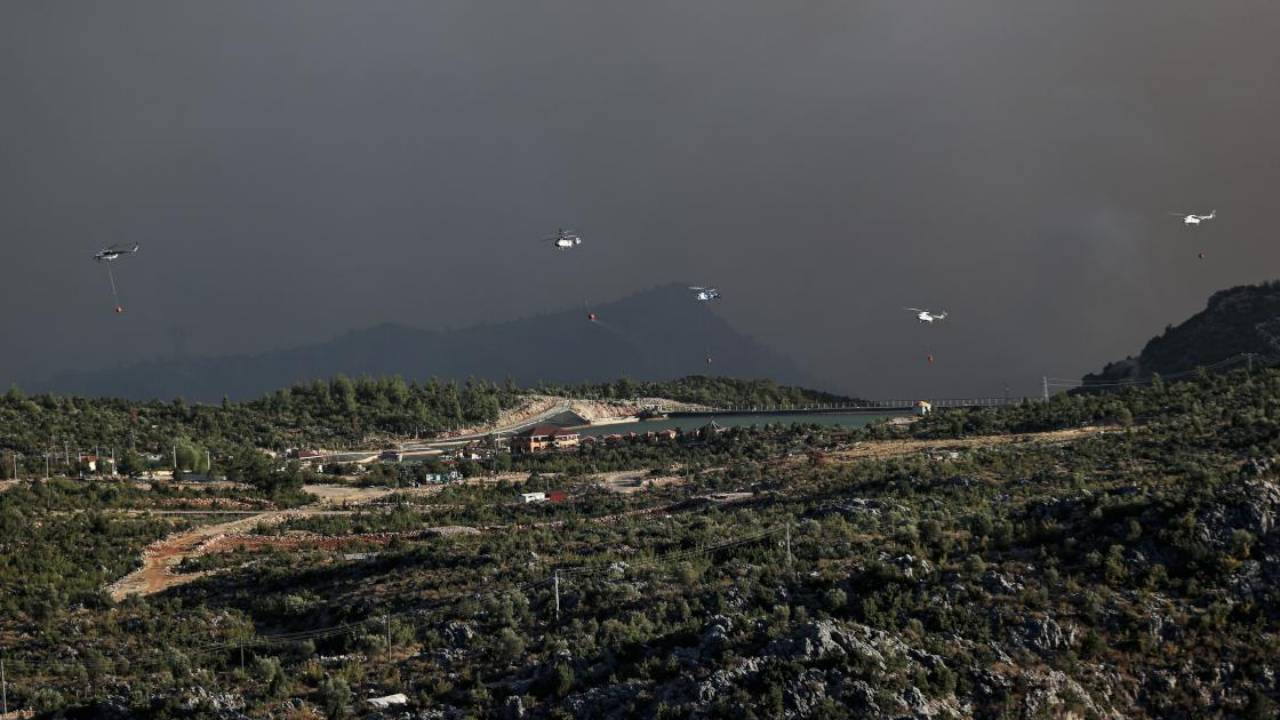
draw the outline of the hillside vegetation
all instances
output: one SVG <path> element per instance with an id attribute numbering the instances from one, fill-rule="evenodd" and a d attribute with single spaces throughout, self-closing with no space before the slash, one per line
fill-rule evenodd
<path id="1" fill-rule="evenodd" d="M 267 717 L 560 718 L 996 718 L 1275 717 L 1280 651 L 1280 371 L 1240 371 L 1100 396 L 1068 396 L 1008 409 L 944 412 L 905 428 L 883 425 L 852 431 L 806 426 L 765 426 L 674 438 L 644 438 L 515 461 L 510 472 L 339 514 L 305 515 L 236 540 L 176 571 L 208 573 L 162 594 L 115 603 L 91 587 L 120 573 L 161 528 L 122 510 L 164 498 L 159 487 L 60 482 L 0 493 L 4 538 L 0 582 L 21 589 L 0 615 L 8 662 L 11 706 L 50 711 L 78 707 L 86 717 L 213 718 Z M 632 469 L 641 482 L 634 492 L 610 491 L 597 472 Z M 521 504 L 518 492 L 552 487 L 568 492 L 564 503 Z M 403 709 L 379 711 L 366 700 L 396 693 L 408 698 Z M 49 571 L 37 575 L 23 558 L 38 546 Z"/>
<path id="2" fill-rule="evenodd" d="M 125 472 L 137 472 L 142 466 L 138 453 L 159 453 L 168 461 L 175 447 L 183 469 L 205 471 L 207 457 L 224 471 L 227 460 L 252 447 L 279 451 L 289 447 L 375 447 L 387 440 L 422 437 L 462 427 L 488 426 L 505 410 L 517 407 L 530 395 L 509 381 L 503 385 L 473 380 L 462 385 L 434 380 L 421 384 L 396 377 L 350 379 L 340 375 L 332 379 L 297 385 L 251 401 L 193 405 L 180 400 L 143 402 L 44 395 L 28 397 L 14 388 L 0 399 L 0 453 L 19 452 L 19 475 L 44 474 L 46 452 L 52 450 L 57 459 L 64 459 L 64 443 L 74 450 L 88 448 L 117 449 Z M 569 387 L 545 386 L 539 390 L 570 397 L 628 399 L 642 396 L 724 407 L 743 404 L 796 405 L 843 400 L 825 393 L 778 385 L 771 381 L 696 376 L 667 382 L 617 382 Z M 12 476 L 11 458 L 0 464 L 0 479 Z"/>
<path id="3" fill-rule="evenodd" d="M 28 471 L 44 473 L 44 453 L 51 448 L 61 458 L 65 442 L 72 448 L 116 448 L 122 451 L 169 454 L 170 448 L 197 446 L 226 458 L 245 448 L 279 449 L 310 445 L 343 447 L 357 445 L 378 437 L 424 435 L 464 425 L 493 422 L 503 408 L 514 406 L 523 394 L 512 386 L 499 387 L 488 382 L 472 381 L 461 386 L 451 382 L 408 383 L 399 377 L 350 379 L 339 375 L 328 381 L 317 381 L 282 390 L 256 400 L 213 405 L 189 404 L 180 399 L 169 402 L 139 402 L 115 399 L 94 399 L 45 395 L 27 397 L 15 388 L 0 399 L 1 450 L 21 452 Z"/>
<path id="4" fill-rule="evenodd" d="M 732 378 L 695 375 L 669 381 L 633 381 L 625 379 L 610 383 L 583 384 L 566 386 L 544 384 L 539 390 L 548 394 L 577 398 L 628 399 L 636 397 L 659 398 L 713 407 L 757 406 L 764 407 L 800 407 L 817 404 L 852 402 L 851 398 L 804 388 L 780 385 L 772 380 L 747 380 Z"/>

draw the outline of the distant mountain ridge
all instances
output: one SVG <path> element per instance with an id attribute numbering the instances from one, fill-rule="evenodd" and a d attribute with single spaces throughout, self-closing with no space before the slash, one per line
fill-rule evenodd
<path id="1" fill-rule="evenodd" d="M 525 387 L 542 382 L 568 384 L 613 380 L 624 376 L 639 380 L 665 380 L 708 371 L 727 377 L 775 379 L 778 383 L 812 386 L 814 381 L 789 360 L 733 328 L 705 304 L 694 301 L 683 284 L 667 284 L 592 309 L 598 320 L 590 321 L 585 311 L 572 310 L 450 331 L 433 331 L 397 324 L 382 324 L 344 334 L 328 341 L 260 354 L 151 361 L 116 369 L 63 373 L 36 384 L 29 390 L 88 396 L 112 396 L 138 400 L 182 398 L 206 402 L 254 398 L 295 383 L 338 375 L 400 375 L 410 380 L 479 378 L 500 381 L 509 377 Z"/>
<path id="2" fill-rule="evenodd" d="M 1083 381 L 1087 384 L 1150 378 L 1154 374 L 1167 375 L 1230 362 L 1252 354 L 1264 362 L 1280 359 L 1280 282 L 1269 282 L 1258 285 L 1239 286 L 1214 293 L 1209 299 L 1206 309 L 1176 326 L 1167 327 L 1163 333 L 1149 341 L 1138 356 L 1108 364 L 1100 373 L 1086 375 Z"/>

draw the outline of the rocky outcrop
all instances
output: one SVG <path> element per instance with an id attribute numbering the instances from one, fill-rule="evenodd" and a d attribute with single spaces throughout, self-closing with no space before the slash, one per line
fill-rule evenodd
<path id="1" fill-rule="evenodd" d="M 1049 670 L 1045 671 L 1024 671 L 1018 678 L 1025 688 L 1020 708 L 1022 718 L 1029 719 L 1043 717 L 1090 717 L 1123 719 L 1123 715 L 1107 708 L 1099 706 L 1088 692 L 1077 682 L 1061 671 Z"/>
<path id="2" fill-rule="evenodd" d="M 778 657 L 790 660 L 812 661 L 826 657 L 851 655 L 871 663 L 882 670 L 886 664 L 885 654 L 906 655 L 908 648 L 902 642 L 884 632 L 861 625 L 857 625 L 847 628 L 833 621 L 824 620 L 805 624 L 794 630 L 790 636 L 770 643 L 761 654 L 765 657 Z"/>
<path id="3" fill-rule="evenodd" d="M 859 624 L 824 619 L 796 625 L 786 636 L 765 644 L 758 655 L 742 658 L 703 677 L 676 680 L 663 685 L 656 694 L 656 700 L 686 717 L 705 718 L 712 707 L 767 678 L 778 683 L 777 669 L 786 668 L 781 683 L 782 718 L 820 717 L 828 702 L 858 710 L 858 717 L 962 718 L 973 714 L 948 691 L 941 695 L 910 686 L 901 692 L 884 693 L 881 689 L 922 673 L 924 677 L 950 672 L 943 657 L 907 645 L 895 635 Z M 713 617 L 704 632 L 702 640 L 732 631 L 728 618 Z"/>
<path id="4" fill-rule="evenodd" d="M 444 640 L 451 647 L 455 649 L 464 650 L 470 648 L 475 637 L 475 632 L 470 626 L 464 623 L 454 621 L 446 625 L 443 631 Z"/>
<path id="5" fill-rule="evenodd" d="M 563 707 L 570 715 L 577 718 L 616 717 L 624 716 L 626 707 L 646 686 L 637 681 L 632 681 L 616 685 L 599 686 L 585 692 L 571 695 L 564 700 Z"/>
<path id="6" fill-rule="evenodd" d="M 711 658 L 718 657 L 729 644 L 729 635 L 733 627 L 732 620 L 722 615 L 716 615 L 710 620 L 703 633 L 699 646 L 699 655 L 704 658 Z"/>
<path id="7" fill-rule="evenodd" d="M 1221 550 L 1229 550 L 1237 541 L 1235 531 L 1242 530 L 1259 539 L 1272 533 L 1280 520 L 1280 483 L 1267 477 L 1246 477 L 1220 492 L 1224 500 L 1211 508 L 1201 512 L 1197 518 L 1205 533 L 1205 540 Z"/>
<path id="8" fill-rule="evenodd" d="M 1068 624 L 1065 628 L 1052 618 L 1034 618 L 1028 618 L 1023 626 L 1014 631 L 1014 640 L 1018 644 L 1041 655 L 1048 655 L 1070 649 L 1077 641 L 1077 631 L 1074 625 Z"/>

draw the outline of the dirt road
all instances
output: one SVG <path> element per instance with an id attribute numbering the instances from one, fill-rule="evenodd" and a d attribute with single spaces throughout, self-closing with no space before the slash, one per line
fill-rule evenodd
<path id="1" fill-rule="evenodd" d="M 930 440 L 922 439 L 869 441 L 858 444 L 851 448 L 830 453 L 827 459 L 839 462 L 869 459 L 881 459 L 904 456 L 926 451 L 953 451 L 1027 443 L 1045 444 L 1070 442 L 1116 430 L 1116 428 L 1097 426 L 1089 426 L 1056 431 L 1007 435 L 995 435 L 943 440 Z"/>
<path id="2" fill-rule="evenodd" d="M 591 477 L 605 489 L 622 494 L 632 494 L 640 491 L 649 486 L 658 487 L 681 483 L 685 479 L 673 475 L 651 476 L 649 472 L 645 470 L 637 471 L 622 471 L 601 473 Z"/>
<path id="3" fill-rule="evenodd" d="M 143 566 L 107 587 L 114 600 L 119 601 L 131 594 L 148 595 L 187 583 L 202 577 L 203 573 L 176 574 L 172 571 L 182 560 L 223 537 L 246 534 L 260 525 L 275 525 L 291 518 L 344 513 L 333 508 L 371 502 L 396 492 L 432 492 L 435 488 L 420 488 L 413 491 L 333 485 L 304 486 L 304 490 L 320 498 L 319 502 L 300 508 L 259 512 L 225 522 L 204 526 L 163 538 L 147 547 L 142 554 Z"/>

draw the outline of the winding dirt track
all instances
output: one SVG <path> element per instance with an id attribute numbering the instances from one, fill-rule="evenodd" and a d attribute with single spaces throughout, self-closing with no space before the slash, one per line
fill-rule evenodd
<path id="1" fill-rule="evenodd" d="M 142 554 L 143 566 L 112 584 L 108 589 L 113 600 L 119 601 L 130 595 L 148 595 L 201 578 L 202 573 L 175 574 L 172 569 L 205 542 L 224 534 L 246 531 L 261 523 L 280 522 L 287 511 L 277 511 L 254 515 L 223 523 L 201 527 L 190 531 L 169 536 L 147 547 Z"/>
<path id="2" fill-rule="evenodd" d="M 287 519 L 332 514 L 346 514 L 352 511 L 333 509 L 344 505 L 368 503 L 393 493 L 407 491 L 382 488 L 365 488 L 334 485 L 315 485 L 303 489 L 320 498 L 318 502 L 302 508 L 268 511 L 240 517 L 234 520 L 205 526 L 166 537 L 148 546 L 142 554 L 143 566 L 114 583 L 107 589 L 114 600 L 119 601 L 130 595 L 149 595 L 196 580 L 206 573 L 176 574 L 173 570 L 183 559 L 196 553 L 202 545 L 211 544 L 223 536 L 244 534 L 261 525 L 279 524 Z M 418 488 L 416 492 L 430 492 L 435 488 Z"/>

